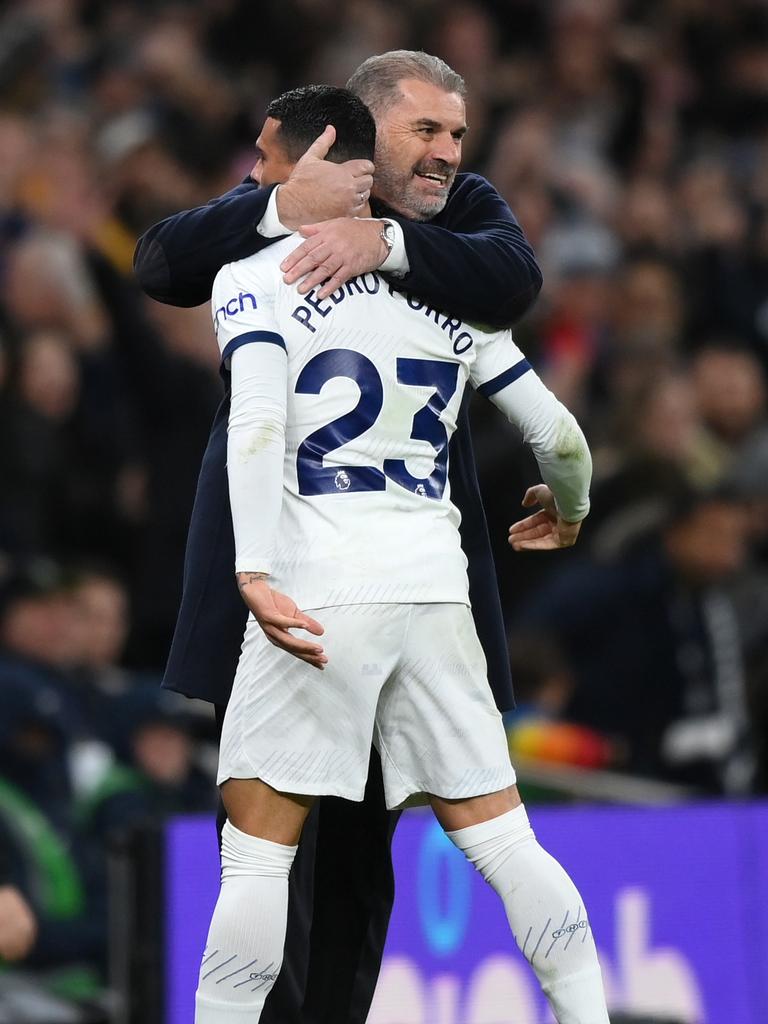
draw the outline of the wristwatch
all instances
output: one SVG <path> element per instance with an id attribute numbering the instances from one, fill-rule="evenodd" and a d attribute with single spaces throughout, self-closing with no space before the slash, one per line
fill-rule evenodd
<path id="1" fill-rule="evenodd" d="M 383 220 L 380 235 L 380 237 L 386 246 L 387 252 L 386 256 L 382 263 L 385 262 L 391 253 L 396 240 L 396 234 L 394 224 L 388 220 Z"/>

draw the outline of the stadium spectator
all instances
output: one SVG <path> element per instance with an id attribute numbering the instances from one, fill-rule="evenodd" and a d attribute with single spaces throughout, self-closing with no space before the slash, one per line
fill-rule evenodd
<path id="1" fill-rule="evenodd" d="M 575 681 L 566 660 L 553 635 L 527 631 L 511 635 L 509 646 L 517 705 L 514 711 L 504 716 L 512 760 L 521 757 L 535 758 L 539 761 L 574 765 L 585 768 L 603 768 L 613 765 L 618 755 L 611 742 L 592 729 L 565 721 L 565 713 L 573 694 Z"/>
<path id="2" fill-rule="evenodd" d="M 120 760 L 112 764 L 85 802 L 82 812 L 82 821 L 89 834 L 103 839 L 143 827 L 155 825 L 174 815 L 210 812 L 216 808 L 217 794 L 212 773 L 200 764 L 202 751 L 194 742 L 200 719 L 190 709 L 189 702 L 174 694 L 159 689 L 155 680 L 136 685 L 114 701 L 112 737 Z"/>
<path id="3" fill-rule="evenodd" d="M 71 578 L 59 564 L 49 559 L 36 558 L 12 562 L 0 583 L 0 664 L 13 668 L 20 665 L 52 680 L 63 680 L 80 661 L 83 640 L 79 614 L 72 600 Z"/>
<path id="4" fill-rule="evenodd" d="M 599 430 L 604 440 L 595 457 L 597 469 L 592 493 L 593 509 L 584 537 L 592 546 L 593 552 L 602 558 L 618 555 L 641 535 L 662 522 L 668 494 L 683 480 L 695 487 L 710 487 L 717 483 L 727 462 L 727 452 L 706 428 L 698 411 L 692 381 L 684 369 L 680 367 L 650 378 L 623 407 L 613 410 L 612 418 Z"/>
<path id="5" fill-rule="evenodd" d="M 535 627 L 553 632 L 567 652 L 576 682 L 567 716 L 619 739 L 626 745 L 628 771 L 689 784 L 709 792 L 749 792 L 754 780 L 754 749 L 748 717 L 747 661 L 767 638 L 754 619 L 762 609 L 735 601 L 733 591 L 743 580 L 747 565 L 747 521 L 743 505 L 726 492 L 699 493 L 686 489 L 668 496 L 667 512 L 660 529 L 609 563 L 588 559 L 573 566 L 537 593 L 515 623 L 518 629 Z"/>
<path id="6" fill-rule="evenodd" d="M 124 650 L 130 624 L 128 596 L 124 585 L 114 572 L 105 567 L 87 565 L 76 568 L 72 590 L 72 596 L 81 620 L 81 641 L 78 666 L 104 676 L 98 683 L 105 690 L 110 689 L 119 692 L 126 687 L 116 681 L 110 686 L 109 675 L 119 672 L 120 660 Z"/>
<path id="7" fill-rule="evenodd" d="M 765 378 L 762 367 L 754 354 L 738 346 L 728 346 L 722 342 L 718 345 L 709 343 L 698 351 L 693 361 L 692 376 L 698 407 L 706 425 L 731 454 L 735 455 L 759 433 L 766 434 L 768 430 L 768 407 Z"/>

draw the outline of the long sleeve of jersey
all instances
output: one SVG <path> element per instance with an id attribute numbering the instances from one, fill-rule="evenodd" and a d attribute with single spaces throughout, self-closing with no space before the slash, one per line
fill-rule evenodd
<path id="1" fill-rule="evenodd" d="M 226 265 L 217 275 L 213 285 L 212 312 L 217 340 L 221 353 L 223 373 L 231 388 L 227 444 L 227 471 L 235 546 L 235 571 L 271 573 L 273 553 L 282 504 L 287 403 L 287 352 L 274 312 L 274 297 L 280 270 L 272 259 L 254 257 L 255 262 L 247 270 L 240 264 Z"/>
<path id="2" fill-rule="evenodd" d="M 510 332 L 487 332 L 478 330 L 476 337 L 476 357 L 471 370 L 472 382 L 478 393 L 490 399 L 520 431 L 526 444 L 532 449 L 544 481 L 553 493 L 559 514 L 566 521 L 575 522 L 584 519 L 589 511 L 589 488 L 591 480 L 592 464 L 587 442 L 575 418 L 545 386 L 514 341 Z"/>
<path id="3" fill-rule="evenodd" d="M 228 431 L 227 466 L 236 555 L 235 572 L 271 572 L 274 545 L 282 505 L 287 393 L 287 359 L 285 349 L 274 343 L 243 344 L 233 352 L 230 359 L 231 385 L 231 405 Z"/>
<path id="4" fill-rule="evenodd" d="M 590 509 L 589 492 L 592 470 L 591 456 L 585 437 L 574 416 L 546 387 L 531 368 L 516 380 L 492 395 L 491 400 L 521 432 L 524 440 L 531 448 L 536 459 L 543 480 L 552 490 L 560 517 L 570 522 L 580 521 L 586 517 Z"/>

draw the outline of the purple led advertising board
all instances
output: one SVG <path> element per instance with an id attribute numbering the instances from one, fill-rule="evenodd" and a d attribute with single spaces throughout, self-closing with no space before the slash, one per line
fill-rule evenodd
<path id="1" fill-rule="evenodd" d="M 768 1020 L 768 805 L 701 804 L 663 809 L 606 808 L 531 809 L 531 818 L 541 843 L 561 861 L 577 883 L 587 905 L 600 954 L 610 1006 L 638 1013 L 655 1013 L 689 1024 L 766 1024 Z M 553 1021 L 530 968 L 515 947 L 500 901 L 445 837 L 430 814 L 409 812 L 401 819 L 395 843 L 397 894 L 381 976 L 368 1024 L 549 1024 Z M 218 863 L 214 825 L 207 819 L 179 819 L 169 826 L 167 836 L 166 1024 L 188 1024 L 192 1020 L 197 971 L 218 886 Z"/>

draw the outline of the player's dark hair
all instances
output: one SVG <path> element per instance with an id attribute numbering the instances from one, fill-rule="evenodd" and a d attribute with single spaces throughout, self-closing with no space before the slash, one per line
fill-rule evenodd
<path id="1" fill-rule="evenodd" d="M 317 137 L 321 135 L 327 125 L 333 125 L 336 130 L 336 140 L 326 159 L 339 163 L 352 159 L 364 159 L 373 160 L 376 136 L 375 122 L 367 106 L 355 95 L 347 89 L 321 85 L 314 85 L 297 88 L 283 94 L 269 104 L 265 115 L 280 121 L 278 136 L 290 159 L 299 159 Z"/>

